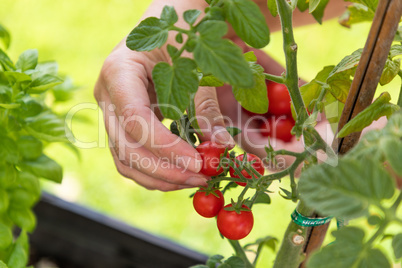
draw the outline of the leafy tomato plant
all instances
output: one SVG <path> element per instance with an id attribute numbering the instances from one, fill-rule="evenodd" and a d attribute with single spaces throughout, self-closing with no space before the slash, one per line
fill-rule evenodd
<path id="1" fill-rule="evenodd" d="M 396 213 L 402 201 L 401 191 L 397 189 L 389 171 L 401 176 L 402 142 L 402 100 L 401 93 L 397 105 L 391 102 L 389 93 L 385 92 L 363 111 L 352 119 L 337 133 L 337 137 L 343 137 L 362 130 L 383 115 L 389 119 L 386 127 L 369 133 L 349 152 L 340 158 L 315 129 L 319 113 L 327 116 L 329 122 L 336 128 L 363 51 L 359 49 L 343 58 L 338 64 L 326 66 L 311 81 L 300 87 L 297 66 L 297 44 L 293 37 L 292 18 L 294 10 L 308 11 L 320 24 L 328 1 L 284 0 L 267 0 L 268 9 L 273 16 L 278 16 L 281 22 L 286 64 L 286 70 L 281 76 L 265 73 L 253 52 L 243 54 L 241 49 L 225 38 L 229 24 L 244 42 L 253 48 L 263 48 L 270 41 L 269 30 L 264 17 L 256 4 L 250 0 L 206 0 L 209 6 L 204 10 L 188 10 L 181 14 L 188 25 L 186 29 L 176 26 L 178 15 L 173 6 L 164 6 L 160 18 L 153 17 L 145 18 L 128 36 L 126 42 L 128 48 L 138 51 L 150 51 L 156 49 L 166 49 L 172 63 L 160 62 L 153 67 L 152 78 L 163 117 L 174 120 L 171 130 L 196 147 L 197 135 L 201 135 L 194 107 L 194 96 L 200 86 L 220 87 L 225 84 L 231 85 L 234 96 L 249 115 L 270 115 L 276 118 L 285 117 L 283 126 L 268 123 L 262 127 L 270 137 L 289 141 L 294 137 L 304 139 L 305 151 L 274 150 L 267 139 L 266 160 L 274 163 L 277 156 L 285 155 L 294 157 L 294 162 L 285 169 L 265 175 L 261 170 L 258 159 L 250 161 L 247 157 L 252 155 L 237 156 L 233 153 L 227 154 L 227 149 L 216 150 L 211 143 L 202 143 L 196 148 L 204 157 L 204 174 L 213 177 L 208 182 L 208 189 L 219 189 L 224 194 L 240 184 L 244 186 L 237 198 L 220 210 L 217 216 L 218 229 L 234 249 L 235 255 L 225 260 L 223 256 L 213 255 L 206 264 L 195 267 L 255 267 L 262 248 L 266 245 L 271 247 L 275 240 L 271 237 L 262 238 L 253 243 L 241 246 L 239 241 L 251 231 L 253 223 L 252 206 L 259 203 L 269 204 L 271 192 L 269 188 L 274 180 L 289 184 L 290 191 L 281 186 L 282 197 L 297 203 L 277 254 L 274 267 L 297 268 L 305 258 L 304 251 L 311 227 L 328 223 L 334 216 L 339 224 L 339 229 L 333 233 L 335 241 L 310 255 L 304 264 L 311 268 L 330 267 L 391 267 L 390 260 L 399 261 L 402 257 L 402 219 Z M 340 19 L 341 24 L 348 27 L 356 23 L 372 20 L 378 3 L 376 0 L 357 0 L 350 4 Z M 378 82 L 384 86 L 398 76 L 402 77 L 399 58 L 402 54 L 401 37 L 399 27 Z M 385 239 L 392 239 L 393 253 L 385 252 L 377 246 Z M 168 34 L 174 32 L 179 48 L 167 43 Z M 325 152 L 327 158 L 325 162 L 317 164 L 317 151 Z M 364 229 L 362 225 L 352 225 L 356 218 L 374 227 Z M 256 247 L 254 260 L 244 253 Z M 302 166 L 300 181 L 295 180 L 296 172 Z M 205 156 L 214 159 L 215 165 L 210 165 Z M 184 51 L 192 54 L 192 58 L 183 57 Z M 390 229 L 391 225 L 398 225 L 397 231 Z M 384 169 L 384 162 L 392 169 Z M 316 218 L 315 213 L 324 216 Z"/>
<path id="2" fill-rule="evenodd" d="M 52 108 L 69 99 L 76 88 L 68 77 L 59 76 L 57 62 L 38 62 L 38 50 L 31 49 L 22 53 L 16 62 L 12 61 L 4 50 L 0 49 L 0 267 L 12 268 L 26 267 L 29 255 L 29 246 L 27 233 L 33 232 L 37 221 L 31 207 L 39 200 L 41 192 L 39 179 L 45 179 L 60 183 L 62 179 L 62 167 L 45 153 L 45 148 L 49 143 L 60 142 L 68 145 L 73 138 L 63 119 L 63 115 L 55 112 Z M 0 26 L 0 43 L 6 48 L 10 45 L 10 35 L 4 27 Z M 15 238 L 14 233 L 18 234 Z"/>

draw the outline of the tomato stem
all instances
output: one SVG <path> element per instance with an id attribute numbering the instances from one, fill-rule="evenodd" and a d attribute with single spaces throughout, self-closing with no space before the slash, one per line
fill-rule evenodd
<path id="1" fill-rule="evenodd" d="M 228 240 L 230 244 L 233 248 L 235 252 L 237 257 L 241 258 L 244 262 L 245 266 L 243 267 L 247 268 L 251 268 L 254 267 L 250 262 L 247 257 L 244 250 L 241 246 L 239 242 L 236 240 L 229 240 L 228 238 Z"/>
<path id="2" fill-rule="evenodd" d="M 283 76 L 278 76 L 266 73 L 264 73 L 265 79 L 268 80 L 278 83 L 283 84 L 285 83 L 285 80 Z"/>

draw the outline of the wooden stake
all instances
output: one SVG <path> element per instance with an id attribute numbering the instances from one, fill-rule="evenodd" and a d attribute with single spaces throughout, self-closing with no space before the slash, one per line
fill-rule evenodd
<path id="1" fill-rule="evenodd" d="M 338 127 L 338 132 L 348 122 L 372 103 L 377 85 L 380 79 L 390 48 L 398 27 L 402 14 L 402 0 L 380 0 L 375 15 L 362 55 L 341 116 Z M 304 251 L 306 253 L 307 259 L 311 252 L 321 247 L 328 228 L 328 224 L 316 227 L 312 227 L 307 238 Z M 362 132 L 356 132 L 339 139 L 335 138 L 332 144 L 333 149 L 341 155 L 349 151 L 358 141 Z M 305 261 L 299 267 L 305 268 Z M 315 217 L 320 216 L 315 213 Z"/>

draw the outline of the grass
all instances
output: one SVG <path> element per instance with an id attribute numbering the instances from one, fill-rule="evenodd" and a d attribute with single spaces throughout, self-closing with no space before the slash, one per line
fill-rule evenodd
<path id="1" fill-rule="evenodd" d="M 101 112 L 96 106 L 92 91 L 103 62 L 115 45 L 131 30 L 147 7 L 150 1 L 108 0 L 64 1 L 43 0 L 39 1 L 23 0 L 2 0 L 2 7 L 0 11 L 0 22 L 12 33 L 12 44 L 9 52 L 14 60 L 24 49 L 37 48 L 41 60 L 58 60 L 62 73 L 70 75 L 81 88 L 69 105 L 87 104 L 87 109 L 76 113 L 82 120 L 73 120 L 72 131 L 80 142 L 96 142 L 95 148 L 81 149 L 81 161 L 70 151 L 56 144 L 49 147 L 46 151 L 64 166 L 65 177 L 61 186 L 43 182 L 44 188 L 68 200 L 79 203 L 143 229 L 207 254 L 217 253 L 228 256 L 232 251 L 227 242 L 220 238 L 213 219 L 205 219 L 198 216 L 193 210 L 191 201 L 188 197 L 194 189 L 166 193 L 146 190 L 127 179 L 122 178 L 117 172 L 107 146 L 107 138 L 103 125 Z M 312 79 L 323 66 L 337 63 L 346 55 L 363 46 L 369 29 L 367 24 L 357 25 L 351 29 L 346 29 L 339 26 L 336 21 L 328 21 L 321 26 L 315 25 L 298 28 L 295 33 L 299 49 L 299 66 L 300 76 L 306 80 Z M 250 242 L 263 235 L 271 235 L 280 239 L 289 221 L 294 204 L 286 201 L 278 195 L 278 187 L 276 183 L 271 206 L 256 205 L 254 210 L 256 217 L 255 228 L 245 242 Z M 272 41 L 264 50 L 283 64 L 282 40 L 278 32 L 271 36 Z M 263 254 L 261 262 L 268 263 L 273 262 L 273 254 L 267 249 Z M 397 81 L 389 85 L 393 99 L 397 100 Z"/>

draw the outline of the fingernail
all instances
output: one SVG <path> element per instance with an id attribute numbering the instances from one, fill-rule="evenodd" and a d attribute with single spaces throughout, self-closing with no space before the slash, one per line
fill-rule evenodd
<path id="1" fill-rule="evenodd" d="M 178 159 L 177 164 L 181 167 L 192 172 L 197 173 L 201 170 L 202 166 L 202 160 L 200 156 L 199 155 L 199 159 L 187 156 L 179 156 Z"/>
<path id="2" fill-rule="evenodd" d="M 191 177 L 185 181 L 185 184 L 193 186 L 205 186 L 207 185 L 206 180 L 206 178 L 200 177 Z"/>
<path id="3" fill-rule="evenodd" d="M 214 126 L 213 129 L 212 140 L 214 141 L 215 138 L 215 142 L 230 148 L 233 148 L 235 145 L 235 141 L 225 128 L 221 126 Z"/>

